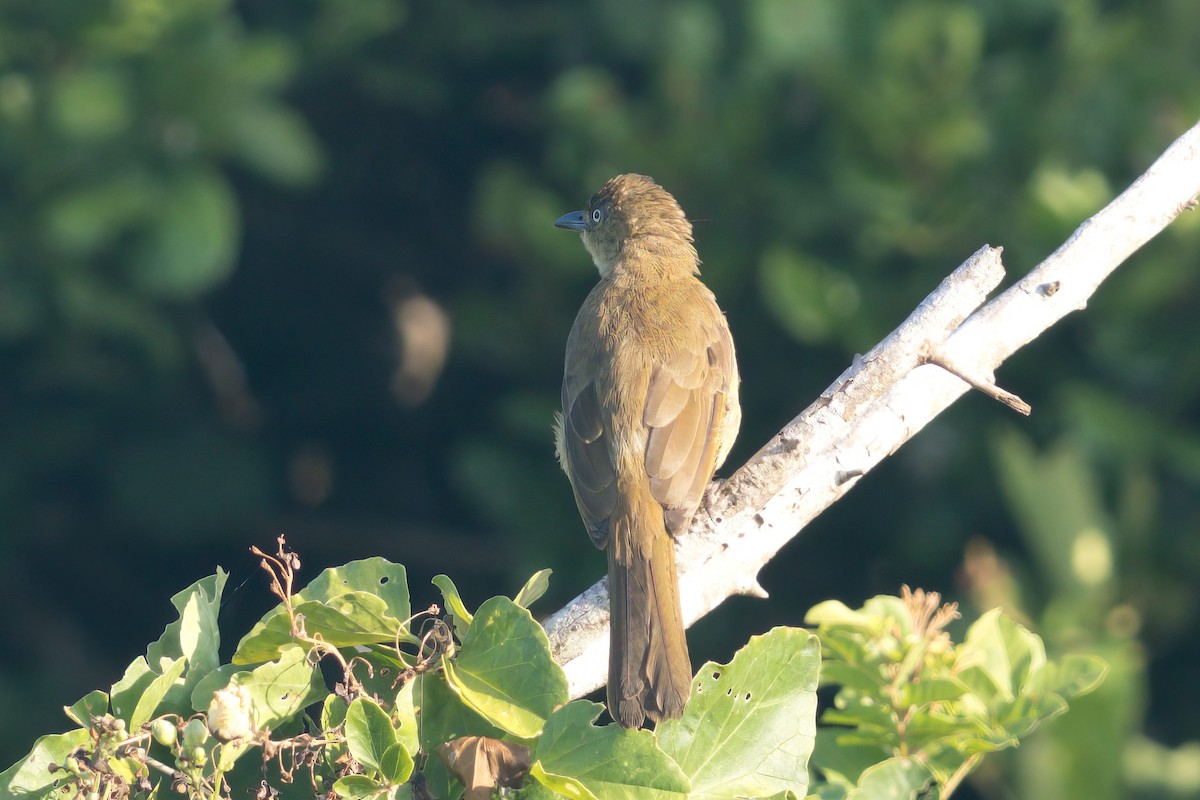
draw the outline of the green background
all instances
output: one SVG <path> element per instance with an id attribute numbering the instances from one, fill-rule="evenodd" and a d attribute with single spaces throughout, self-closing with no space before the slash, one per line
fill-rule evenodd
<path id="1" fill-rule="evenodd" d="M 416 608 L 437 600 L 430 576 L 450 573 L 472 607 L 546 566 L 555 571 L 543 615 L 601 576 L 604 558 L 589 545 L 550 446 L 566 330 L 596 274 L 578 239 L 551 226 L 616 172 L 649 173 L 674 193 L 694 221 L 705 279 L 725 309 L 738 347 L 745 419 L 729 465 L 739 465 L 984 242 L 1003 246 L 1010 276 L 1022 276 L 1200 117 L 1200 18 L 1192 0 L 1120 2 L 777 0 L 565 3 L 368 0 L 6 0 L 0 7 L 0 713 L 0 766 L 16 761 L 37 734 L 67 727 L 59 707 L 112 680 L 170 618 L 169 595 L 222 564 L 233 573 L 223 618 L 229 646 L 271 603 L 247 548 L 285 533 L 312 577 L 323 566 L 377 553 L 410 566 Z M 982 797 L 1183 797 L 1200 795 L 1200 349 L 1198 345 L 1200 217 L 1190 212 L 1129 261 L 1088 305 L 1006 363 L 998 381 L 1034 405 L 1028 420 L 977 394 L 960 401 L 803 533 L 761 576 L 771 601 L 733 600 L 690 635 L 695 659 L 725 660 L 742 641 L 831 597 L 852 605 L 905 583 L 943 592 L 971 617 L 1002 603 L 1044 635 L 1052 652 L 1095 651 L 1114 667 L 1105 685 L 1011 756 L 986 761 L 967 791 Z"/>

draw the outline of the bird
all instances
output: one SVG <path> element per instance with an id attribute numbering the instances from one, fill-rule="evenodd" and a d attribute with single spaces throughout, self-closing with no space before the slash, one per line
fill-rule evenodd
<path id="1" fill-rule="evenodd" d="M 714 472 L 726 459 L 740 426 L 739 379 L 731 330 L 713 294 L 699 279 L 700 262 L 689 221 L 676 199 L 649 176 L 624 173 L 608 180 L 582 210 L 564 214 L 554 225 L 578 232 L 599 273 L 599 280 L 583 302 L 567 339 L 561 399 L 562 409 L 555 422 L 556 455 L 572 487 L 578 509 L 593 545 L 607 550 L 610 609 L 610 646 L 607 697 L 611 717 L 627 729 L 681 716 L 690 694 L 692 674 L 680 604 L 673 540 L 687 530 Z"/>

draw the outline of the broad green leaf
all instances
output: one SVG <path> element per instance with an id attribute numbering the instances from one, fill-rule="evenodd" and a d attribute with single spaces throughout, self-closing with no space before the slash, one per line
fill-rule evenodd
<path id="1" fill-rule="evenodd" d="M 376 621 L 368 625 L 363 619 L 356 620 L 369 628 L 384 619 L 394 638 L 396 628 L 411 616 L 405 567 L 378 557 L 372 557 L 325 570 L 307 586 L 293 597 L 293 607 L 309 602 L 324 603 L 348 594 L 361 593 L 371 595 L 383 602 L 382 608 L 376 602 L 362 612 Z M 291 643 L 290 626 L 284 606 L 280 604 L 261 619 L 241 641 L 233 658 L 234 663 L 255 663 L 277 657 L 280 648 Z M 268 625 L 272 624 L 272 632 L 268 635 L 263 632 Z M 392 640 L 385 637 L 375 640 L 386 642 Z M 407 635 L 404 641 L 416 641 Z"/>
<path id="2" fill-rule="evenodd" d="M 250 689 L 252 716 L 254 723 L 259 729 L 274 729 L 285 721 L 293 718 L 307 706 L 323 697 L 327 691 L 320 673 L 309 661 L 305 649 L 297 645 L 285 650 L 278 660 L 264 664 L 248 672 L 239 672 L 232 676 L 230 684 Z"/>
<path id="3" fill-rule="evenodd" d="M 327 692 L 320 673 L 308 660 L 305 650 L 297 645 L 286 648 L 277 660 L 260 665 L 252 670 L 239 669 L 234 665 L 225 665 L 211 673 L 199 682 L 191 697 L 192 708 L 199 711 L 207 711 L 216 691 L 229 687 L 244 687 L 249 691 L 251 718 L 255 727 L 260 730 L 274 730 L 284 723 L 297 717 L 304 708 L 326 696 Z"/>
<path id="4" fill-rule="evenodd" d="M 402 784 L 408 780 L 414 769 L 414 761 L 407 748 L 402 744 L 398 742 L 385 751 L 379 761 L 379 770 L 385 780 L 394 785 Z"/>
<path id="5" fill-rule="evenodd" d="M 549 587 L 549 580 L 552 573 L 551 569 L 543 569 L 534 574 L 517 594 L 513 601 L 518 605 L 527 608 L 538 599 L 543 596 Z"/>
<path id="6" fill-rule="evenodd" d="M 781 627 L 750 639 L 728 665 L 707 662 L 693 681 L 693 691 L 681 719 L 661 722 L 657 732 L 661 748 L 676 761 L 692 782 L 691 798 L 721 798 L 766 795 L 789 789 L 803 795 L 808 784 L 807 763 L 814 744 L 817 682 L 820 661 L 817 637 L 803 630 Z"/>
<path id="7" fill-rule="evenodd" d="M 169 689 L 180 679 L 186 666 L 186 659 L 183 657 L 164 663 L 164 671 L 150 682 L 138 698 L 135 706 L 128 720 L 129 729 L 135 729 L 152 719 Z"/>
<path id="8" fill-rule="evenodd" d="M 367 698 L 360 697 L 355 699 L 350 705 L 346 715 L 346 738 L 351 754 L 367 769 L 377 773 L 381 772 L 381 762 L 385 753 L 397 743 L 397 737 L 389 716 L 378 704 Z"/>
<path id="9" fill-rule="evenodd" d="M 537 778 L 543 785 L 569 797 L 588 797 L 588 794 L 569 794 L 577 784 L 599 800 L 614 800 L 633 797 L 666 799 L 688 797 L 689 782 L 677 764 L 655 744 L 655 736 L 648 731 L 625 729 L 616 724 L 599 727 L 592 724 L 602 711 L 602 706 L 586 701 L 573 701 L 554 712 L 547 720 L 533 755 Z"/>
<path id="10" fill-rule="evenodd" d="M 561 668 L 551 658 L 546 633 L 527 611 L 505 597 L 494 597 L 485 602 L 476 613 L 456 659 L 442 658 L 447 684 L 469 706 L 493 724 L 521 738 L 529 739 L 539 735 L 546 718 L 554 708 L 568 701 L 567 682 Z"/>
<path id="11" fill-rule="evenodd" d="M 70 706 L 64 707 L 64 713 L 73 721 L 86 728 L 91 726 L 91 717 L 102 717 L 108 712 L 109 704 L 108 694 L 99 690 L 93 690 Z"/>
<path id="12" fill-rule="evenodd" d="M 930 780 L 932 776 L 928 769 L 913 759 L 890 758 L 865 770 L 856 788 L 848 793 L 847 800 L 915 800 L 918 794 Z"/>
<path id="13" fill-rule="evenodd" d="M 330 646 L 337 647 L 395 642 L 402 622 L 387 615 L 386 605 L 380 597 L 364 592 L 350 592 L 328 600 L 301 602 L 293 607 L 298 619 L 303 616 L 303 630 L 310 637 L 319 637 Z M 258 626 L 242 640 L 233 658 L 234 663 L 248 664 L 275 658 L 282 649 L 297 643 L 291 632 L 291 621 L 285 613 L 271 617 L 265 625 Z"/>
<path id="14" fill-rule="evenodd" d="M 989 673 L 1001 690 L 1004 697 L 1010 699 L 1018 695 L 1031 674 L 1041 669 L 1046 661 L 1044 646 L 1041 639 L 1005 615 L 997 608 L 987 612 L 969 627 L 962 647 L 968 656 Z"/>
<path id="15" fill-rule="evenodd" d="M 364 592 L 377 596 L 385 602 L 387 615 L 398 620 L 407 620 L 411 614 L 406 570 L 403 565 L 394 563 L 379 556 L 350 562 L 340 567 L 326 569 L 301 591 L 295 595 L 298 601 L 326 601 L 353 592 Z M 281 608 L 272 613 L 283 613 Z"/>
<path id="16" fill-rule="evenodd" d="M 451 614 L 456 633 L 461 637 L 465 636 L 468 628 L 473 619 L 473 615 L 468 611 L 457 588 L 451 579 L 442 573 L 433 577 L 431 582 L 442 592 L 445 609 Z"/>
<path id="17" fill-rule="evenodd" d="M 48 735 L 38 738 L 29 754 L 19 761 L 0 773 L 0 797 L 19 797 L 26 794 L 34 796 L 47 796 L 46 789 L 54 785 L 61 773 L 51 774 L 47 768 L 50 764 L 61 764 L 75 749 L 90 742 L 89 731 L 80 727 L 67 733 Z"/>
<path id="18" fill-rule="evenodd" d="M 138 701 L 149 685 L 156 679 L 157 675 L 150 669 L 145 657 L 140 656 L 127 667 L 122 678 L 111 687 L 110 700 L 113 716 L 124 720 L 128 723 Z"/>
<path id="19" fill-rule="evenodd" d="M 157 214 L 134 256 L 127 261 L 130 277 L 137 287 L 147 292 L 168 300 L 189 300 L 223 282 L 232 271 L 241 234 L 236 198 L 226 179 L 215 171 L 198 168 L 178 175 L 167 186 L 155 207 Z"/>
<path id="20" fill-rule="evenodd" d="M 362 798 L 369 798 L 380 794 L 385 790 L 386 786 L 374 780 L 362 775 L 351 775 L 339 779 L 335 782 L 333 788 L 335 793 L 340 797 L 355 800 Z"/>

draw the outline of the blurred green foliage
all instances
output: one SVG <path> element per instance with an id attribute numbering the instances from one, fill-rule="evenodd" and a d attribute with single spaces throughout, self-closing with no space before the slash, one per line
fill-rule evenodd
<path id="1" fill-rule="evenodd" d="M 0 624 L 0 714 L 40 717 L 50 730 L 61 701 L 105 682 L 162 623 L 133 614 L 222 562 L 244 577 L 253 569 L 241 548 L 281 531 L 314 562 L 329 564 L 378 553 L 406 562 L 416 577 L 454 571 L 472 602 L 497 592 L 502 579 L 553 566 L 559 601 L 600 575 L 603 559 L 587 545 L 549 442 L 566 330 L 595 274 L 577 240 L 549 225 L 617 171 L 650 173 L 676 195 L 695 222 L 705 277 L 729 316 L 742 367 L 745 426 L 729 463 L 740 463 L 983 242 L 1004 246 L 1009 273 L 1023 275 L 1200 116 L 1200 17 L 1189 0 L 1140 3 L 916 0 L 885 6 L 854 0 L 614 0 L 586 3 L 365 0 L 100 0 L 84 3 L 7 0 L 0 9 L 0 585 L 27 611 Z M 816 523 L 763 575 L 772 603 L 734 602 L 695 631 L 696 657 L 724 657 L 753 633 L 832 596 L 853 604 L 905 582 L 943 591 L 977 612 L 999 603 L 1027 616 L 1052 651 L 1090 650 L 1113 665 L 1108 681 L 1030 747 L 972 777 L 985 794 L 1016 780 L 1027 797 L 1189 796 L 1194 749 L 1200 655 L 1200 346 L 1197 339 L 1200 218 L 1190 213 L 1130 260 L 1080 313 L 1013 358 L 998 377 L 1036 408 L 1028 423 L 980 397 L 967 397 Z M 0 732 L 0 763 L 29 749 Z"/>

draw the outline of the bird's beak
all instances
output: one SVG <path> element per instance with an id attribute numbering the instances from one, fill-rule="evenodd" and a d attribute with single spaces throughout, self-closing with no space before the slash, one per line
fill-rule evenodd
<path id="1" fill-rule="evenodd" d="M 585 212 L 581 210 L 566 214 L 557 219 L 554 224 L 556 227 L 581 232 L 585 229 L 586 225 L 585 218 Z"/>

